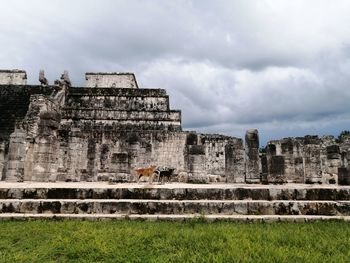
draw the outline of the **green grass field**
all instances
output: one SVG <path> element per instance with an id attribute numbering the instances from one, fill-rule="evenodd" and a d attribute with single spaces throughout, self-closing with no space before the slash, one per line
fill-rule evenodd
<path id="1" fill-rule="evenodd" d="M 0 221 L 0 262 L 350 262 L 350 224 L 345 222 L 286 223 L 275 223 L 271 224 L 257 223 L 238 223 L 226 222 L 206 223 L 199 220 L 181 223 L 177 222 L 114 221 Z"/>

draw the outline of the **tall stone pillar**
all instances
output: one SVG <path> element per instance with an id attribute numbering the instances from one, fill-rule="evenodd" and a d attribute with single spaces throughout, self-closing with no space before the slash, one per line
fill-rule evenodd
<path id="1" fill-rule="evenodd" d="M 262 154 L 260 157 L 261 165 L 261 183 L 264 184 L 268 184 L 268 163 L 266 154 Z"/>
<path id="2" fill-rule="evenodd" d="M 80 128 L 72 127 L 70 130 L 68 137 L 68 145 L 67 147 L 68 151 L 67 166 L 67 170 L 66 177 L 62 176 L 61 180 L 65 179 L 65 181 L 87 181 L 87 169 L 81 173 L 81 167 L 85 167 L 81 160 L 82 158 L 87 159 L 86 153 L 83 150 L 83 142 L 81 130 Z"/>
<path id="3" fill-rule="evenodd" d="M 33 168 L 35 163 L 34 158 L 34 154 L 35 144 L 33 139 L 29 137 L 27 132 L 27 138 L 26 153 L 24 169 L 24 181 L 32 181 L 33 172 Z"/>
<path id="4" fill-rule="evenodd" d="M 0 142 L 0 181 L 3 180 L 4 174 L 3 174 L 5 163 L 5 144 L 4 142 Z"/>
<path id="5" fill-rule="evenodd" d="M 285 169 L 285 160 L 284 156 L 280 155 L 271 155 L 268 161 L 268 174 L 267 179 L 268 183 L 275 183 L 273 184 L 280 183 L 284 183 L 286 182 Z"/>
<path id="6" fill-rule="evenodd" d="M 195 182 L 199 182 L 204 181 L 202 182 L 207 182 L 207 180 L 205 168 L 205 160 L 206 162 L 205 153 L 205 146 L 203 145 L 188 145 L 188 158 L 189 172 L 192 173 L 192 177 L 194 181 Z"/>
<path id="7" fill-rule="evenodd" d="M 59 142 L 56 132 L 58 128 L 60 120 L 60 115 L 56 112 L 50 111 L 40 113 L 39 134 L 35 139 L 35 143 L 33 153 L 34 164 L 33 168 L 32 181 L 57 181 L 58 156 Z"/>
<path id="8" fill-rule="evenodd" d="M 10 136 L 9 150 L 8 157 L 7 172 L 5 180 L 8 181 L 20 182 L 24 180 L 24 170 L 26 150 L 26 133 L 20 128 L 16 127 L 14 132 Z"/>
<path id="9" fill-rule="evenodd" d="M 326 147 L 327 157 L 327 168 L 326 172 L 330 174 L 338 174 L 338 168 L 341 167 L 342 163 L 340 151 L 340 149 L 338 145 L 331 145 Z"/>
<path id="10" fill-rule="evenodd" d="M 243 140 L 240 139 L 235 142 L 231 142 L 226 145 L 225 148 L 225 172 L 228 184 L 229 183 L 244 183 L 245 181 L 245 170 L 244 153 Z"/>
<path id="11" fill-rule="evenodd" d="M 281 154 L 281 148 L 279 144 L 281 142 L 277 141 L 269 141 L 266 147 L 266 155 L 267 177 L 267 183 L 284 183 L 285 181 L 285 173 L 284 158 Z"/>
<path id="12" fill-rule="evenodd" d="M 350 185 L 350 167 L 339 167 L 338 170 L 338 184 L 341 185 Z"/>
<path id="13" fill-rule="evenodd" d="M 296 183 L 303 183 L 305 182 L 304 165 L 304 161 L 303 154 L 304 156 L 303 149 L 303 144 L 300 138 L 298 138 L 293 140 L 293 149 L 294 169 L 294 176 L 293 176 Z"/>
<path id="14" fill-rule="evenodd" d="M 96 143 L 97 145 L 95 138 L 89 138 L 88 140 L 87 159 L 88 160 L 87 165 L 87 173 L 84 179 L 84 181 L 93 181 L 95 180 L 97 176 L 96 157 L 97 156 L 96 149 L 97 148 Z"/>
<path id="15" fill-rule="evenodd" d="M 259 154 L 259 137 L 258 130 L 256 129 L 251 129 L 246 132 L 245 139 L 246 162 L 246 183 L 260 183 L 260 178 L 259 161 L 260 163 Z"/>
<path id="16" fill-rule="evenodd" d="M 321 156 L 320 146 L 317 144 L 308 144 L 304 146 L 304 163 L 305 179 L 305 183 L 322 183 L 322 178 L 321 161 L 320 154 Z"/>
<path id="17" fill-rule="evenodd" d="M 300 161 L 302 165 L 302 156 L 301 158 L 300 158 L 298 150 L 298 143 L 292 138 L 285 138 L 281 140 L 280 139 L 281 153 L 281 154 L 284 158 L 284 178 L 280 178 L 281 180 L 279 181 L 286 183 L 303 183 L 304 178 L 303 174 L 300 174 L 300 171 L 304 171 L 301 164 L 300 166 Z"/>

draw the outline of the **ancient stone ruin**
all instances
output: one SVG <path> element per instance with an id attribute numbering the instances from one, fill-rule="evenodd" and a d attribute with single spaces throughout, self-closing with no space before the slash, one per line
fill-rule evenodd
<path id="1" fill-rule="evenodd" d="M 263 148 L 259 143 L 259 132 L 255 129 L 248 130 L 244 139 L 215 134 L 206 134 L 182 130 L 180 110 L 170 110 L 168 94 L 162 89 L 144 89 L 139 87 L 133 73 L 86 73 L 86 87 L 73 87 L 66 71 L 54 83 L 48 80 L 42 70 L 39 74 L 40 85 L 26 85 L 26 72 L 19 70 L 2 70 L 0 74 L 0 180 L 0 219 L 26 218 L 113 219 L 160 219 L 183 220 L 200 216 L 210 220 L 302 221 L 337 219 L 350 221 L 350 136 L 346 133 L 338 138 L 330 137 L 307 136 L 300 138 L 286 138 L 271 141 Z"/>
<path id="2" fill-rule="evenodd" d="M 238 138 L 215 134 L 206 134 L 183 130 L 181 124 L 181 111 L 170 109 L 169 97 L 164 89 L 140 89 L 133 73 L 86 73 L 86 87 L 72 87 L 67 71 L 51 85 L 44 75 L 44 71 L 40 71 L 39 77 L 40 85 L 28 85 L 26 72 L 21 70 L 1 70 L 0 75 L 0 178 L 4 181 L 20 182 L 24 181 L 51 182 L 87 181 L 132 182 L 136 180 L 136 170 L 154 166 L 172 169 L 171 181 L 186 182 L 209 183 L 216 182 L 229 183 L 277 184 L 284 183 L 329 184 L 350 185 L 350 136 L 344 136 L 339 140 L 333 137 L 306 136 L 301 138 L 286 138 L 268 142 L 266 147 L 259 146 L 259 135 L 257 130 L 253 129 L 246 132 L 245 140 Z"/>

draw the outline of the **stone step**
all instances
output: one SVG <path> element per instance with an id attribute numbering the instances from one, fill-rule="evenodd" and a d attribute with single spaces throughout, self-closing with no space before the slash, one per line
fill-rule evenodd
<path id="1" fill-rule="evenodd" d="M 85 200 L 69 199 L 62 200 L 58 199 L 4 199 L 0 201 L 0 213 L 31 213 L 78 214 L 197 214 L 208 215 L 212 214 L 233 215 L 314 215 L 341 216 L 350 216 L 350 201 L 303 201 L 281 200 L 270 201 L 264 200 L 164 200 L 119 199 L 89 199 Z"/>
<path id="2" fill-rule="evenodd" d="M 279 222 L 309 222 L 318 221 L 341 220 L 350 222 L 350 216 L 329 216 L 307 215 L 225 215 L 217 214 L 207 215 L 193 214 L 189 215 L 179 214 L 160 214 L 144 215 L 131 214 L 133 215 L 125 214 L 32 214 L 28 213 L 24 214 L 14 213 L 4 213 L 0 215 L 0 220 L 23 220 L 34 219 L 41 220 L 45 219 L 62 220 L 89 220 L 93 221 L 108 220 L 146 220 L 153 221 L 157 220 L 176 221 L 197 220 L 210 222 L 215 221 L 227 221 L 250 222 L 264 222 L 268 223 Z"/>
<path id="3" fill-rule="evenodd" d="M 4 183 L 0 184 L 0 199 L 103 199 L 152 199 L 169 200 L 173 199 L 178 200 L 200 200 L 204 199 L 211 200 L 243 200 L 247 199 L 258 200 L 330 200 L 334 201 L 343 200 L 350 200 L 350 187 L 339 187 L 308 185 L 246 185 L 224 184 L 179 184 L 179 183 L 160 185 L 125 184 L 111 185 L 99 183 L 88 183 L 39 183 L 35 184 L 25 183 Z"/>

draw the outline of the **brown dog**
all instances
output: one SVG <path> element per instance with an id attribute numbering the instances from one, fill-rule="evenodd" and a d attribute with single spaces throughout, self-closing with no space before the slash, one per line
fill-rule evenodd
<path id="1" fill-rule="evenodd" d="M 149 177 L 149 181 L 152 182 L 153 182 L 153 176 L 155 172 L 157 166 L 152 165 L 152 166 L 145 168 L 139 168 L 135 169 L 136 174 L 137 178 L 137 182 L 139 182 L 139 181 L 142 176 L 146 176 Z"/>

